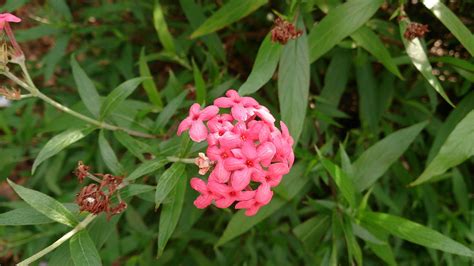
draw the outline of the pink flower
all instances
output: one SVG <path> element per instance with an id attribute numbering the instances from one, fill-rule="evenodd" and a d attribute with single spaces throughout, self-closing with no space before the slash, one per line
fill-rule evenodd
<path id="1" fill-rule="evenodd" d="M 3 30 L 3 28 L 5 25 L 5 24 L 10 22 L 17 23 L 21 22 L 21 19 L 18 17 L 17 17 L 10 13 L 0 13 L 0 30 Z"/>
<path id="2" fill-rule="evenodd" d="M 191 106 L 188 117 L 180 123 L 177 134 L 181 135 L 183 131 L 190 129 L 189 133 L 192 140 L 196 142 L 200 142 L 206 139 L 208 134 L 208 131 L 206 127 L 203 122 L 211 119 L 218 114 L 219 110 L 216 106 L 212 106 L 206 107 L 202 111 L 199 104 L 196 103 Z"/>
<path id="3" fill-rule="evenodd" d="M 261 184 L 258 188 L 255 195 L 255 198 L 245 201 L 241 201 L 237 203 L 235 208 L 238 209 L 246 209 L 245 214 L 248 216 L 252 216 L 256 214 L 262 206 L 264 206 L 268 204 L 271 200 L 273 196 L 273 192 L 270 190 L 270 186 L 267 184 Z"/>
<path id="4" fill-rule="evenodd" d="M 269 203 L 273 196 L 272 188 L 280 184 L 283 176 L 289 172 L 294 161 L 293 140 L 285 124 L 281 122 L 281 130 L 274 126 L 275 119 L 266 107 L 259 105 L 257 101 L 250 97 L 240 97 L 236 91 L 229 90 L 224 97 L 216 99 L 212 105 L 201 110 L 199 104 L 193 104 L 190 109 L 188 117 L 181 122 L 178 128 L 178 135 L 189 128 L 191 140 L 198 142 L 207 140 L 208 147 L 205 154 L 200 153 L 195 163 L 199 166 L 199 172 L 202 176 L 212 169 L 207 182 L 197 178 L 191 179 L 191 187 L 201 193 L 193 203 L 199 208 L 204 208 L 212 204 L 219 208 L 227 208 L 236 202 L 235 209 L 245 209 L 245 214 L 249 216 L 256 214 L 261 207 Z M 225 108 L 230 108 L 230 114 L 226 112 Z M 258 185 L 256 190 L 251 189 Z"/>
<path id="5" fill-rule="evenodd" d="M 215 105 L 221 108 L 231 108 L 231 113 L 234 118 L 239 121 L 246 121 L 249 115 L 249 111 L 245 108 L 250 107 L 259 107 L 258 102 L 254 99 L 250 97 L 240 97 L 236 90 L 229 90 L 226 94 L 227 97 L 222 97 L 218 98 L 214 101 L 214 105 Z"/>
<path id="6" fill-rule="evenodd" d="M 227 208 L 231 205 L 236 201 L 244 201 L 251 200 L 255 195 L 256 191 L 251 191 L 235 190 L 231 187 L 227 185 L 213 182 L 209 182 L 209 188 L 214 192 L 222 197 L 215 202 L 217 207 L 222 208 Z"/>
<path id="7" fill-rule="evenodd" d="M 195 177 L 191 179 L 190 183 L 192 188 L 197 191 L 201 193 L 199 197 L 194 201 L 194 205 L 198 208 L 202 209 L 208 207 L 216 197 L 216 196 L 212 191 L 208 189 L 208 187 L 204 181 L 198 178 Z"/>

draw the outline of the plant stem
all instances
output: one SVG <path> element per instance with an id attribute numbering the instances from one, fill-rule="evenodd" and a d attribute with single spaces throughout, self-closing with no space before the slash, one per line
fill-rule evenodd
<path id="1" fill-rule="evenodd" d="M 125 128 L 109 124 L 105 122 L 96 120 L 75 111 L 57 102 L 41 92 L 32 82 L 31 78 L 23 64 L 19 63 L 22 69 L 25 74 L 25 78 L 27 79 L 27 84 L 10 72 L 3 72 L 2 74 L 30 92 L 32 97 L 37 97 L 60 110 L 69 114 L 90 124 L 97 126 L 97 127 L 114 131 L 123 131 L 129 134 L 129 135 L 146 138 L 155 138 L 156 136 Z"/>
<path id="2" fill-rule="evenodd" d="M 23 261 L 17 264 L 19 266 L 28 265 L 39 259 L 45 255 L 51 252 L 84 228 L 86 228 L 89 223 L 93 221 L 97 215 L 91 214 L 89 214 L 89 215 L 70 231 L 64 235 L 59 239 L 49 246 Z"/>
<path id="3" fill-rule="evenodd" d="M 168 156 L 167 159 L 168 161 L 173 162 L 180 162 L 190 164 L 195 164 L 195 159 L 191 158 L 181 158 L 172 156 Z"/>

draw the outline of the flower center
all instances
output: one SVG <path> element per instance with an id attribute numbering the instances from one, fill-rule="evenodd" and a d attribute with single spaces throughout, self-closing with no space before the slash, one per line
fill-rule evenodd
<path id="1" fill-rule="evenodd" d="M 248 167 L 253 167 L 254 165 L 253 161 L 249 160 L 248 161 L 247 159 L 246 164 Z"/>

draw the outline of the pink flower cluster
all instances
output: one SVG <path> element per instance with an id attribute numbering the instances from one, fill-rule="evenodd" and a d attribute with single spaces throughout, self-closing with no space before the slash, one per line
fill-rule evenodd
<path id="1" fill-rule="evenodd" d="M 191 187 L 201 194 L 193 203 L 197 208 L 205 208 L 213 202 L 219 208 L 226 208 L 237 202 L 235 209 L 245 209 L 247 217 L 255 215 L 261 207 L 269 203 L 273 196 L 272 188 L 279 184 L 283 176 L 289 172 L 294 162 L 294 154 L 292 149 L 293 141 L 285 124 L 280 121 L 281 131 L 274 125 L 275 119 L 266 107 L 262 106 L 254 99 L 250 97 L 242 97 L 234 90 L 228 90 L 225 97 L 215 99 L 214 104 L 203 109 L 196 103 L 191 106 L 188 117 L 180 123 L 177 134 L 180 135 L 188 129 L 190 137 L 195 142 L 207 141 L 208 145 L 205 157 L 202 153 L 196 161 L 200 166 L 200 174 L 204 174 L 208 169 L 213 168 L 207 182 L 197 177 L 191 179 Z M 221 108 L 230 109 L 229 113 L 221 112 Z"/>

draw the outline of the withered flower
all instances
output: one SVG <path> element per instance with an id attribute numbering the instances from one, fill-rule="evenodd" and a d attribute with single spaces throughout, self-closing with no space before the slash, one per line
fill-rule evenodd
<path id="1" fill-rule="evenodd" d="M 74 173 L 78 179 L 81 184 L 86 176 L 87 177 L 89 173 L 90 167 L 86 165 L 84 165 L 82 161 L 79 161 L 78 164 L 77 168 L 76 168 Z"/>
<path id="2" fill-rule="evenodd" d="M 415 38 L 422 38 L 428 32 L 429 32 L 428 26 L 427 24 L 423 24 L 412 22 L 407 26 L 407 27 L 404 33 L 404 38 L 408 40 L 412 40 Z"/>
<path id="3" fill-rule="evenodd" d="M 302 35 L 303 31 L 299 29 L 296 29 L 295 25 L 279 17 L 275 19 L 273 30 L 272 28 L 271 32 L 271 36 L 272 42 L 278 42 L 283 45 L 287 43 L 289 40 L 293 40 L 297 38 Z"/>
<path id="4" fill-rule="evenodd" d="M 116 176 L 109 174 L 91 174 L 89 171 L 90 167 L 85 165 L 80 161 L 75 171 L 75 173 L 81 183 L 86 176 L 97 182 L 99 182 L 83 187 L 77 195 L 75 200 L 81 211 L 86 211 L 94 214 L 98 214 L 102 212 L 106 212 L 108 220 L 113 215 L 121 213 L 127 208 L 127 204 L 121 199 L 119 191 L 123 182 L 124 176 Z M 111 206 L 112 202 L 111 200 L 114 195 L 116 195 L 119 203 L 113 207 Z"/>

